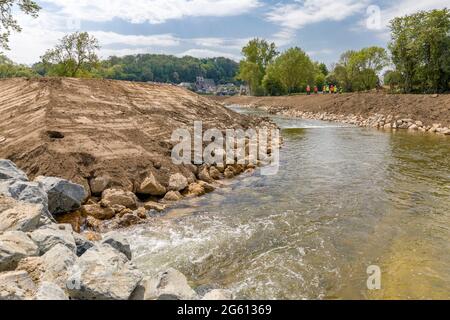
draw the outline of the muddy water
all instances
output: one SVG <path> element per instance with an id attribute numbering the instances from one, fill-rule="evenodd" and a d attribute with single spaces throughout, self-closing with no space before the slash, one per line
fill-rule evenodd
<path id="1" fill-rule="evenodd" d="M 275 116 L 275 121 L 282 127 L 285 144 L 281 152 L 281 165 L 279 174 L 274 176 L 244 176 L 208 196 L 182 203 L 157 222 L 125 231 L 131 242 L 136 256 L 135 262 L 150 275 L 169 266 L 177 268 L 188 276 L 193 286 L 217 286 L 233 290 L 238 298 L 249 299 L 385 299 L 408 298 L 450 298 L 450 138 L 435 135 L 381 132 L 376 130 L 342 126 L 332 123 L 286 119 Z M 378 265 L 382 272 L 382 289 L 374 292 L 367 289 L 367 268 L 371 265 Z M 237 108 L 240 112 L 255 112 Z"/>

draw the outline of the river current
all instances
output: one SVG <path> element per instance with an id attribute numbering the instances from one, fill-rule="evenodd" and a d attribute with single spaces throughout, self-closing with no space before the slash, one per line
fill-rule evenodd
<path id="1" fill-rule="evenodd" d="M 132 246 L 135 263 L 149 275 L 170 267 L 178 269 L 188 277 L 193 287 L 208 288 L 218 287 L 232 290 L 238 299 L 412 299 L 450 298 L 450 138 L 443 136 L 419 133 L 379 131 L 375 129 L 351 127 L 334 123 L 271 116 L 281 128 L 284 140 L 279 174 L 273 176 L 245 175 L 231 181 L 215 192 L 200 198 L 183 201 L 161 218 L 152 223 L 124 231 Z M 381 271 L 381 290 L 368 290 L 368 266 L 378 266 Z M 232 108 L 239 112 L 266 115 L 259 111 L 237 107 Z"/>

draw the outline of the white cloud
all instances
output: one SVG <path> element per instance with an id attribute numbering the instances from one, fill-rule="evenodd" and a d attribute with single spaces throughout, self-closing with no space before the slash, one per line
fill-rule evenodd
<path id="1" fill-rule="evenodd" d="M 184 17 L 202 17 L 211 16 L 215 17 L 240 15 L 260 6 L 259 0 L 132 0 L 67 0 L 43 0 L 44 3 L 50 3 L 59 7 L 59 13 L 65 15 L 82 20 L 97 21 L 110 21 L 115 18 L 122 19 L 132 23 L 141 23 L 148 22 L 153 24 L 162 23 L 172 19 L 180 19 Z"/>
<path id="2" fill-rule="evenodd" d="M 389 23 L 393 18 L 407 15 L 415 13 L 421 11 L 426 11 L 436 9 L 450 8 L 450 0 L 428 0 L 424 1 L 414 0 L 401 0 L 397 1 L 390 6 L 381 10 L 381 15 L 382 27 L 387 27 Z"/>
<path id="3" fill-rule="evenodd" d="M 323 0 L 319 1 L 315 0 L 306 0 L 302 1 L 295 1 L 295 3 L 285 4 L 275 7 L 272 11 L 267 14 L 268 21 L 275 23 L 283 27 L 285 32 L 291 30 L 295 30 L 300 29 L 308 25 L 325 21 L 341 21 L 357 13 L 366 8 L 368 4 L 368 0 Z"/>
<path id="4" fill-rule="evenodd" d="M 68 33 L 75 31 L 67 29 L 63 20 L 57 19 L 49 20 L 49 16 L 44 11 L 37 19 L 33 19 L 27 16 L 20 15 L 18 19 L 24 30 L 20 33 L 15 33 L 11 36 L 10 43 L 11 51 L 6 53 L 10 58 L 19 63 L 31 64 L 37 62 L 46 50 L 55 46 L 59 39 Z M 159 48 L 175 47 L 180 44 L 180 40 L 170 34 L 150 35 L 125 35 L 112 32 L 94 31 L 89 33 L 98 39 L 102 49 L 100 53 L 101 57 L 106 57 L 110 55 L 118 55 L 140 53 L 150 51 L 144 47 L 152 48 L 155 52 Z M 54 23 L 49 23 L 49 21 L 54 21 Z M 119 47 L 115 50 L 113 47 Z"/>

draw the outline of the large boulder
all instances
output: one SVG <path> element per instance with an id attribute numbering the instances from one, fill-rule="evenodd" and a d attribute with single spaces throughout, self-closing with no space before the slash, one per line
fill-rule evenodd
<path id="1" fill-rule="evenodd" d="M 41 276 L 40 281 L 48 281 L 57 284 L 60 288 L 65 289 L 67 288 L 67 281 L 70 273 L 72 269 L 78 258 L 70 249 L 63 245 L 58 244 L 42 256 L 42 265 L 44 269 L 44 272 Z"/>
<path id="2" fill-rule="evenodd" d="M 41 220 L 41 216 L 45 214 L 45 208 L 40 204 L 30 204 L 13 199 L 9 197 L 0 196 L 0 231 L 20 231 L 27 232 L 35 230 L 39 225 Z"/>
<path id="3" fill-rule="evenodd" d="M 102 197 L 102 204 L 106 207 L 111 207 L 115 205 L 120 205 L 130 209 L 137 209 L 137 198 L 132 192 L 116 189 L 108 189 L 103 192 Z"/>
<path id="4" fill-rule="evenodd" d="M 138 190 L 138 193 L 155 196 L 160 196 L 164 195 L 167 191 L 165 187 L 159 183 L 155 177 L 151 172 L 150 175 L 143 181 Z"/>
<path id="5" fill-rule="evenodd" d="M 24 172 L 17 168 L 17 167 L 13 162 L 9 160 L 1 159 L 0 162 L 0 180 L 9 179 L 28 181 L 27 175 Z"/>
<path id="6" fill-rule="evenodd" d="M 122 234 L 118 232 L 113 231 L 104 235 L 102 240 L 101 243 L 109 245 L 117 250 L 122 253 L 130 260 L 132 259 L 132 254 L 129 242 L 128 241 Z"/>
<path id="7" fill-rule="evenodd" d="M 99 300 L 128 300 L 130 296 L 142 279 L 142 275 L 132 263 L 128 260 L 126 256 L 109 245 L 103 244 L 89 249 L 84 255 L 80 257 L 75 265 L 69 278 L 69 286 L 68 291 L 71 298 L 76 299 Z"/>
<path id="8" fill-rule="evenodd" d="M 166 271 L 159 274 L 153 277 L 148 277 L 143 280 L 137 288 L 132 297 L 135 300 L 192 300 L 197 297 L 196 293 L 189 285 L 185 276 L 180 272 L 172 268 L 171 268 Z"/>
<path id="9" fill-rule="evenodd" d="M 31 277 L 35 283 L 50 282 L 58 285 L 61 289 L 66 290 L 68 285 L 68 278 L 71 271 L 77 260 L 77 258 L 73 252 L 63 245 L 58 244 L 41 257 L 24 258 L 18 265 L 17 270 L 26 271 Z"/>
<path id="10" fill-rule="evenodd" d="M 31 182 L 19 180 L 14 180 L 11 179 L 7 180 L 0 180 L 0 194 L 9 197 L 13 198 L 17 200 L 29 203 L 37 204 L 41 204 L 45 207 L 49 206 L 48 205 L 48 197 L 41 184 L 37 182 Z"/>
<path id="11" fill-rule="evenodd" d="M 188 184 L 188 180 L 186 177 L 179 173 L 178 173 L 170 176 L 169 181 L 169 186 L 168 190 L 173 191 L 181 191 L 187 188 L 189 183 Z"/>
<path id="12" fill-rule="evenodd" d="M 53 217 L 48 210 L 48 197 L 41 184 L 37 182 L 31 182 L 19 180 L 14 180 L 10 179 L 8 180 L 0 180 L 0 195 L 13 198 L 13 199 L 21 201 L 28 203 L 37 204 L 41 204 L 44 209 L 41 218 L 40 225 L 43 225 L 51 223 L 55 221 Z"/>
<path id="13" fill-rule="evenodd" d="M 34 231 L 30 234 L 31 239 L 37 244 L 40 250 L 40 254 L 43 255 L 59 243 L 65 246 L 75 253 L 77 249 L 77 246 L 73 234 L 73 230 L 71 225 L 58 225 L 54 224 L 56 225 L 51 225 L 42 227 Z"/>
<path id="14" fill-rule="evenodd" d="M 214 289 L 205 294 L 202 300 L 211 301 L 220 301 L 233 300 L 233 294 L 232 292 L 228 290 L 218 289 Z"/>
<path id="15" fill-rule="evenodd" d="M 36 287 L 35 284 L 27 272 L 23 271 L 14 271 L 0 274 L 0 300 L 31 300 L 36 291 Z"/>
<path id="16" fill-rule="evenodd" d="M 69 299 L 65 292 L 57 285 L 53 283 L 49 282 L 42 282 L 39 286 L 35 295 L 34 299 L 40 301 L 62 301 L 69 300 Z"/>
<path id="17" fill-rule="evenodd" d="M 25 257 L 36 256 L 39 254 L 39 249 L 37 245 L 23 232 L 19 231 L 9 231 L 4 233 L 0 234 L 0 272 L 14 270 L 17 266 L 18 262 Z"/>
<path id="18" fill-rule="evenodd" d="M 40 176 L 34 181 L 41 184 L 48 197 L 48 209 L 53 215 L 71 212 L 79 209 L 86 199 L 89 196 L 83 186 L 71 182 L 63 179 L 52 177 L 44 177 Z"/>

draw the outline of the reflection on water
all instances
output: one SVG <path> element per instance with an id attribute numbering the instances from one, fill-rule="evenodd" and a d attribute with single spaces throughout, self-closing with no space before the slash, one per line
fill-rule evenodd
<path id="1" fill-rule="evenodd" d="M 191 279 L 194 286 L 215 284 L 233 290 L 238 298 L 251 299 L 432 298 L 450 298 L 450 138 L 430 134 L 390 133 L 323 122 L 296 120 L 273 117 L 283 129 L 284 144 L 281 154 L 280 173 L 275 176 L 245 176 L 210 195 L 185 203 L 155 224 L 137 227 L 126 231 L 137 256 L 136 263 L 150 274 L 170 266 L 180 269 Z M 382 267 L 382 291 L 372 292 L 367 291 L 367 267 L 374 264 Z M 260 111 L 246 110 L 256 114 Z"/>

